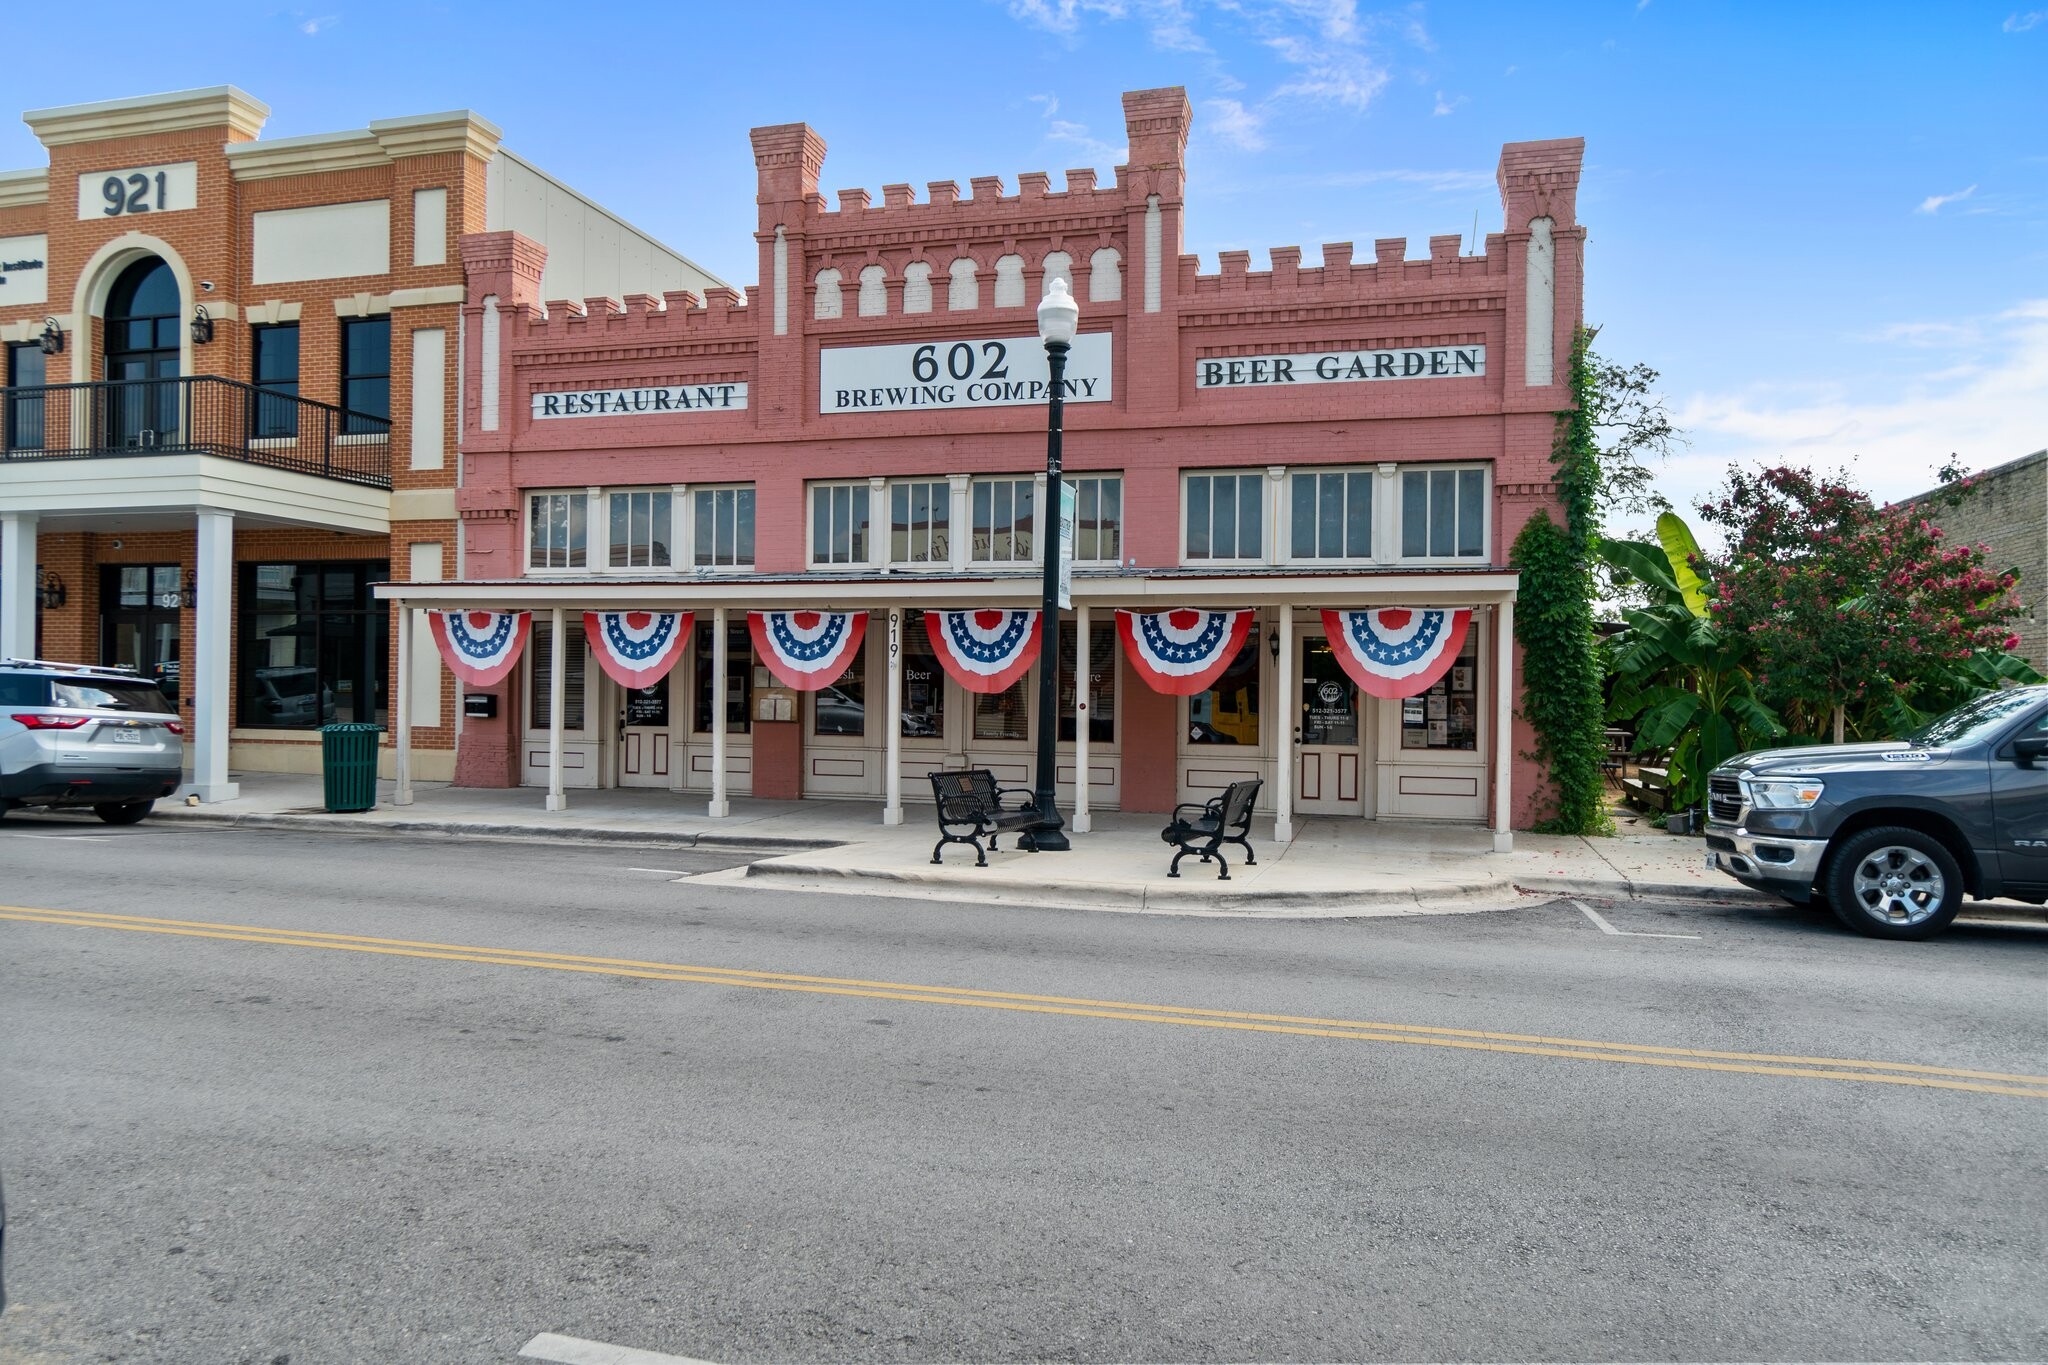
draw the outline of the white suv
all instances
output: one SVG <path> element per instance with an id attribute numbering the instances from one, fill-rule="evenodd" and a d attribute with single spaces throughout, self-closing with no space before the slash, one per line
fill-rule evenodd
<path id="1" fill-rule="evenodd" d="M 89 808 L 109 824 L 134 824 L 149 814 L 155 800 L 173 793 L 182 780 L 182 726 L 175 709 L 154 683 L 129 670 L 33 660 L 0 659 L 0 815 L 15 807 Z"/>

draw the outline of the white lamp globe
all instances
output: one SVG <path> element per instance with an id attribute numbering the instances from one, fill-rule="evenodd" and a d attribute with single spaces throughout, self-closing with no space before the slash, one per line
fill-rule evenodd
<path id="1" fill-rule="evenodd" d="M 1080 311 L 1078 303 L 1072 298 L 1066 279 L 1056 276 L 1049 281 L 1045 295 L 1037 309 L 1039 335 L 1043 343 L 1069 344 L 1075 335 Z"/>

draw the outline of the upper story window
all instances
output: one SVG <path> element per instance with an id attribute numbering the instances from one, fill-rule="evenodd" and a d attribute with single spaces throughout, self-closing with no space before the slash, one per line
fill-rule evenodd
<path id="1" fill-rule="evenodd" d="M 1035 556 L 1036 504 L 1037 480 L 1026 478 L 976 478 L 971 485 L 973 528 L 971 559 L 976 563 L 1030 563 Z"/>
<path id="2" fill-rule="evenodd" d="M 1239 472 L 1188 474 L 1184 482 L 1184 521 L 1183 558 L 1189 561 L 1257 561 L 1263 558 L 1264 472 Z"/>
<path id="3" fill-rule="evenodd" d="M 1077 561 L 1121 563 L 1121 477 L 1117 475 L 1084 475 L 1069 479 L 1076 493 L 1073 557 Z"/>
<path id="4" fill-rule="evenodd" d="M 46 395 L 39 393 L 10 393 L 7 397 L 4 418 L 4 444 L 9 449 L 40 449 L 44 444 L 44 407 Z M 36 341 L 11 345 L 7 349 L 7 384 L 12 388 L 38 388 L 46 384 L 46 356 Z"/>
<path id="5" fill-rule="evenodd" d="M 533 569 L 580 569 L 588 567 L 587 492 L 532 493 L 528 500 L 528 568 Z"/>
<path id="6" fill-rule="evenodd" d="M 1334 470 L 1298 469 L 1290 472 L 1290 556 L 1296 560 L 1369 560 L 1373 553 L 1373 488 L 1378 476 L 1375 469 Z"/>
<path id="7" fill-rule="evenodd" d="M 816 484 L 811 488 L 811 561 L 818 565 L 864 565 L 869 562 L 870 486 L 864 482 L 857 484 Z"/>
<path id="8" fill-rule="evenodd" d="M 609 506 L 609 568 L 672 568 L 671 547 L 673 532 L 672 494 L 668 490 L 614 491 L 607 495 Z"/>
<path id="9" fill-rule="evenodd" d="M 390 418 L 391 332 L 389 316 L 345 320 L 342 325 L 342 406 L 349 411 L 343 422 L 343 434 L 383 433 Z"/>
<path id="10" fill-rule="evenodd" d="M 259 393 L 255 396 L 252 435 L 258 438 L 289 438 L 297 435 L 297 421 L 300 371 L 300 329 L 297 323 L 259 326 L 252 329 L 253 383 Z"/>
<path id="11" fill-rule="evenodd" d="M 697 488 L 691 490 L 694 510 L 694 540 L 692 558 L 695 565 L 704 568 L 750 568 L 754 565 L 755 515 L 755 491 L 752 486 Z"/>
<path id="12" fill-rule="evenodd" d="M 1486 529 L 1488 506 L 1486 469 L 1480 467 L 1408 468 L 1401 472 L 1401 555 L 1403 559 L 1447 559 L 1484 558 L 1487 553 Z"/>
<path id="13" fill-rule="evenodd" d="M 943 480 L 898 481 L 890 485 L 889 493 L 891 512 L 889 558 L 895 564 L 947 564 L 950 559 L 950 483 Z"/>

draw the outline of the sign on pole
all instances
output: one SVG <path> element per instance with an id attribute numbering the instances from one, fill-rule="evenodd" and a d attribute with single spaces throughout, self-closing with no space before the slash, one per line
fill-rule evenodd
<path id="1" fill-rule="evenodd" d="M 1063 610 L 1072 610 L 1072 573 L 1077 494 L 1073 483 L 1062 478 L 1059 489 L 1060 497 L 1058 551 L 1059 555 L 1058 586 L 1058 606 Z"/>

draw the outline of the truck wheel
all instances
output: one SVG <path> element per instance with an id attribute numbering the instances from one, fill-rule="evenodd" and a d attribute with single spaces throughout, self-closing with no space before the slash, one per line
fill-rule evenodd
<path id="1" fill-rule="evenodd" d="M 122 803 L 104 803 L 93 806 L 94 812 L 102 821 L 111 825 L 130 825 L 138 823 L 150 813 L 154 803 L 152 799 Z"/>
<path id="2" fill-rule="evenodd" d="M 1855 834 L 1832 856 L 1824 890 L 1835 914 L 1846 926 L 1869 936 L 1899 940 L 1924 940 L 1948 925 L 1959 913 L 1964 889 L 1961 871 L 1953 856 L 1938 840 L 1917 830 L 1901 827 L 1877 827 Z"/>

